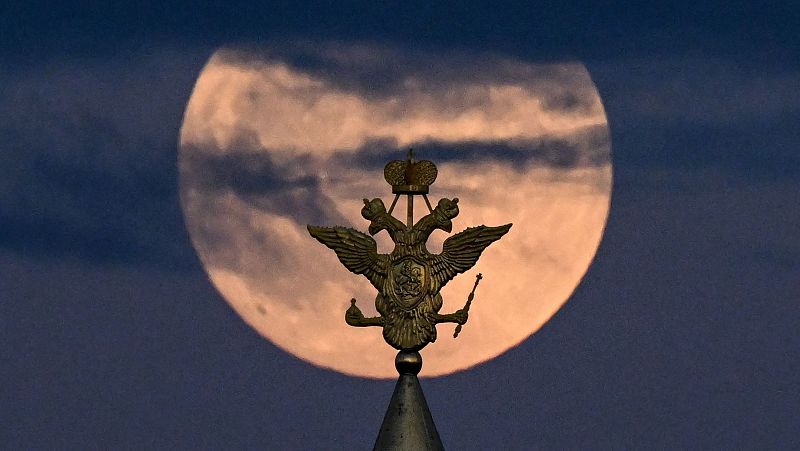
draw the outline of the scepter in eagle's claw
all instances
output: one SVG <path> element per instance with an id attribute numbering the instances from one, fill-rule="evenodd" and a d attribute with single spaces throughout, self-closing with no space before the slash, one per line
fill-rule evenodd
<path id="1" fill-rule="evenodd" d="M 466 312 L 468 312 L 472 302 L 474 298 L 474 294 L 477 287 L 479 283 L 482 278 L 482 273 L 477 274 L 475 283 L 472 290 L 469 295 L 466 303 L 463 309 Z M 457 338 L 462 328 L 462 324 L 458 324 L 455 329 L 453 337 Z"/>

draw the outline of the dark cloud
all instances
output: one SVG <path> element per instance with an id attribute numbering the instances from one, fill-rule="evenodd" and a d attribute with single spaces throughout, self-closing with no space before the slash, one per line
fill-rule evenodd
<path id="1" fill-rule="evenodd" d="M 748 59 L 702 58 L 684 55 L 663 59 L 650 58 L 613 60 L 590 64 L 594 77 L 602 81 L 603 87 L 614 99 L 619 109 L 618 118 L 626 123 L 636 119 L 655 121 L 668 124 L 696 124 L 711 125 L 780 118 L 783 114 L 800 112 L 800 93 L 796 88 L 800 80 L 800 61 L 792 67 L 759 58 Z"/>
<path id="2" fill-rule="evenodd" d="M 390 159 L 404 159 L 409 148 L 413 148 L 417 159 L 427 159 L 437 163 L 455 161 L 480 163 L 485 162 L 495 162 L 510 163 L 515 167 L 523 168 L 533 166 L 563 169 L 603 166 L 611 162 L 610 146 L 608 129 L 604 124 L 582 130 L 565 137 L 557 137 L 547 136 L 534 140 L 525 139 L 488 142 L 476 141 L 453 142 L 427 141 L 413 143 L 401 149 L 394 140 L 371 140 L 355 152 L 338 152 L 332 158 L 339 165 L 362 168 L 366 170 L 381 170 Z"/>
<path id="3" fill-rule="evenodd" d="M 780 65 L 730 59 L 675 58 L 668 60 L 611 61 L 589 66 L 604 100 L 612 132 L 615 161 L 627 165 L 635 165 L 654 171 L 699 168 L 723 171 L 742 181 L 767 181 L 774 178 L 800 179 L 800 153 L 796 152 L 800 137 L 796 125 L 800 119 L 800 97 L 795 87 L 800 83 L 800 67 L 789 69 Z"/>
<path id="4" fill-rule="evenodd" d="M 333 203 L 322 189 L 317 174 L 309 173 L 304 168 L 313 167 L 310 163 L 311 156 L 302 156 L 277 165 L 266 151 L 261 151 L 253 144 L 245 144 L 246 140 L 240 139 L 238 145 L 234 145 L 232 150 L 225 152 L 186 146 L 181 150 L 181 189 L 186 190 L 198 190 L 208 197 L 207 201 L 213 204 L 219 196 L 229 192 L 234 194 L 250 206 L 263 211 L 292 218 L 302 224 L 345 224 L 349 222 L 334 209 Z"/>
<path id="5" fill-rule="evenodd" d="M 229 150 L 223 152 L 215 149 L 204 149 L 191 145 L 184 146 L 181 151 L 180 164 L 183 180 L 188 187 L 201 190 L 216 191 L 229 189 L 241 196 L 275 194 L 283 190 L 297 188 L 316 190 L 318 186 L 318 181 L 315 175 L 297 172 L 302 166 L 302 162 L 311 158 L 310 156 L 297 158 L 287 164 L 276 164 L 266 151 L 260 151 L 257 145 L 243 147 L 240 135 L 239 142 L 233 144 Z"/>
<path id="6" fill-rule="evenodd" d="M 192 256 L 185 235 L 177 197 L 176 143 L 181 114 L 198 66 L 192 55 L 177 56 L 167 50 L 157 55 L 140 55 L 132 59 L 109 61 L 47 61 L 21 72 L 1 71 L 0 80 L 6 88 L 0 95 L 0 155 L 5 163 L 0 170 L 0 209 L 4 232 L 0 236 L 0 248 L 31 255 L 69 256 L 104 262 L 157 264 L 172 267 L 185 266 Z"/>
<path id="7" fill-rule="evenodd" d="M 800 155 L 795 150 L 800 137 L 795 126 L 800 120 L 799 114 L 773 121 L 724 124 L 713 126 L 695 124 L 689 125 L 653 126 L 621 131 L 615 142 L 616 157 L 625 163 L 638 165 L 655 171 L 666 168 L 677 171 L 701 168 L 721 171 L 742 182 L 768 182 L 779 179 L 800 180 Z"/>

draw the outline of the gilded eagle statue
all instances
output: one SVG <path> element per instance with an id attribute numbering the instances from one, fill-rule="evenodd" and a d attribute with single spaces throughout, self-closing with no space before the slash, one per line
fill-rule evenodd
<path id="1" fill-rule="evenodd" d="M 473 267 L 484 250 L 508 232 L 513 224 L 491 227 L 482 225 L 469 228 L 446 239 L 440 254 L 430 254 L 425 245 L 432 232 L 438 229 L 450 233 L 452 229 L 452 220 L 459 214 L 458 199 L 441 198 L 433 209 L 427 197 L 428 187 L 435 180 L 437 173 L 435 165 L 426 159 L 415 163 L 411 150 L 407 161 L 397 160 L 387 163 L 384 173 L 396 196 L 388 212 L 381 198 L 365 199 L 361 214 L 370 223 L 368 229 L 369 235 L 347 227 L 321 227 L 308 225 L 309 234 L 334 251 L 342 264 L 351 272 L 365 276 L 378 291 L 375 304 L 379 317 L 364 317 L 353 298 L 345 314 L 346 324 L 358 327 L 376 326 L 383 328 L 383 337 L 388 344 L 399 350 L 409 352 L 418 351 L 437 338 L 436 325 L 442 323 L 457 323 L 459 328 L 467 322 L 469 305 L 474 294 L 474 288 L 465 307 L 451 314 L 440 314 L 443 302 L 440 290 L 457 275 Z M 376 241 L 371 236 L 385 230 L 396 245 L 390 254 L 378 254 Z M 408 194 L 408 220 L 405 224 L 391 214 L 401 194 Z M 414 224 L 413 218 L 413 199 L 414 195 L 422 195 L 430 212 Z M 481 277 L 479 273 L 476 286 Z"/>

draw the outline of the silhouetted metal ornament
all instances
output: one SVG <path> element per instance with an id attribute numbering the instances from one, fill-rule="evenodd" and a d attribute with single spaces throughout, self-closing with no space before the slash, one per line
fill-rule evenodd
<path id="1" fill-rule="evenodd" d="M 443 301 L 440 290 L 457 275 L 473 267 L 486 247 L 507 233 L 513 224 L 491 227 L 482 225 L 469 228 L 444 240 L 441 254 L 435 255 L 426 250 L 426 242 L 432 232 L 438 229 L 449 233 L 452 229 L 452 219 L 459 215 L 458 198 L 441 198 L 434 209 L 427 196 L 430 186 L 436 179 L 438 172 L 434 163 L 427 160 L 416 161 L 410 149 L 407 159 L 390 161 L 384 169 L 384 178 L 391 186 L 395 197 L 388 211 L 380 198 L 365 200 L 360 214 L 369 221 L 368 235 L 350 228 L 308 226 L 309 234 L 334 251 L 342 264 L 351 272 L 365 276 L 378 291 L 375 302 L 379 316 L 366 318 L 356 305 L 354 298 L 345 313 L 345 323 L 357 327 L 377 326 L 382 328 L 385 341 L 400 352 L 395 361 L 400 376 L 375 447 L 382 450 L 408 449 L 412 450 L 443 449 L 416 375 L 421 368 L 422 360 L 417 352 L 437 338 L 436 325 L 442 323 L 458 323 L 454 338 L 468 320 L 468 311 L 481 277 L 479 273 L 465 307 L 451 314 L 439 314 Z M 371 237 L 385 229 L 396 246 L 390 254 L 378 254 L 376 241 Z M 414 195 L 422 195 L 430 213 L 415 223 L 413 215 Z M 391 215 L 401 194 L 407 195 L 407 220 L 405 224 Z"/>

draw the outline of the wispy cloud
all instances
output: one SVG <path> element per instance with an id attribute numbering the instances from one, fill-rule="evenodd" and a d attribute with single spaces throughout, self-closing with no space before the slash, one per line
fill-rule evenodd
<path id="1" fill-rule="evenodd" d="M 194 91 L 181 137 L 183 143 L 229 150 L 243 133 L 254 135 L 264 149 L 318 152 L 355 149 L 364 146 L 368 140 L 392 139 L 401 147 L 417 142 L 433 140 L 445 142 L 535 139 L 549 136 L 562 137 L 588 127 L 602 126 L 605 122 L 603 108 L 587 72 L 580 64 L 530 66 L 525 72 L 520 64 L 495 67 L 491 73 L 480 73 L 474 68 L 460 72 L 460 77 L 443 87 L 440 80 L 448 74 L 434 73 L 414 73 L 412 68 L 395 74 L 391 88 L 378 95 L 367 85 L 337 86 L 337 77 L 325 77 L 295 68 L 285 62 L 262 59 L 251 60 L 249 64 L 230 63 L 229 51 L 222 51 L 210 60 Z M 344 69 L 333 64 L 326 68 L 332 74 Z M 528 76 L 528 81 L 522 82 L 518 71 Z M 448 61 L 452 67 L 463 67 L 456 61 Z"/>

